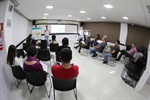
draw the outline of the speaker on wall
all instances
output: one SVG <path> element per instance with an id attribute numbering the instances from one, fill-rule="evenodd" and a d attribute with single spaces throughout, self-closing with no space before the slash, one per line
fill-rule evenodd
<path id="1" fill-rule="evenodd" d="M 36 24 L 36 20 L 33 20 L 32 23 L 32 25 L 35 25 Z"/>
<path id="2" fill-rule="evenodd" d="M 81 22 L 80 25 L 81 28 L 84 24 L 84 22 Z"/>

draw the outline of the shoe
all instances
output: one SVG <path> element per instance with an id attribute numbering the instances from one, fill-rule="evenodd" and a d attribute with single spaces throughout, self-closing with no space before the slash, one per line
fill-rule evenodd
<path id="1" fill-rule="evenodd" d="M 104 60 L 103 64 L 107 64 L 109 62 L 105 61 Z"/>
<path id="2" fill-rule="evenodd" d="M 96 57 L 98 55 L 96 54 L 91 57 Z"/>
<path id="3" fill-rule="evenodd" d="M 114 60 L 119 61 L 119 59 L 117 58 Z"/>
<path id="4" fill-rule="evenodd" d="M 80 53 L 82 51 L 77 51 Z"/>

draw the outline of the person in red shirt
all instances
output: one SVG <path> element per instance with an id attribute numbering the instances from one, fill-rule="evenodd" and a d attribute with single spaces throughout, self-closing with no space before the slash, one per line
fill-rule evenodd
<path id="1" fill-rule="evenodd" d="M 51 71 L 54 77 L 61 79 L 69 79 L 77 76 L 79 72 L 78 71 L 78 66 L 73 64 L 70 64 L 70 62 L 72 58 L 72 51 L 70 49 L 66 48 L 62 49 L 60 56 L 61 60 L 61 64 L 54 64 L 51 69 Z"/>

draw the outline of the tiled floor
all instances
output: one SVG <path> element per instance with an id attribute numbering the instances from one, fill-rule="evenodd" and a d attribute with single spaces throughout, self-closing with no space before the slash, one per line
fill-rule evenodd
<path id="1" fill-rule="evenodd" d="M 148 100 L 148 96 L 150 95 L 150 86 L 149 84 L 145 84 L 144 88 L 142 89 L 140 93 L 135 92 L 135 90 L 124 82 L 121 78 L 120 76 L 124 65 L 120 62 L 117 62 L 116 67 L 109 66 L 104 64 L 102 64 L 102 61 L 96 60 L 89 56 L 84 56 L 79 54 L 77 50 L 72 48 L 73 52 L 73 56 L 72 63 L 77 64 L 79 67 L 79 75 L 77 81 L 77 86 L 78 100 Z M 16 88 L 14 84 L 12 85 L 9 100 L 53 100 L 53 92 L 51 92 L 51 94 L 50 98 L 48 98 L 45 92 L 44 87 L 38 87 L 34 89 L 32 94 L 29 93 L 27 86 L 25 81 L 23 81 L 19 87 L 20 88 Z M 56 100 L 75 100 L 75 99 L 73 91 L 65 92 L 58 92 L 57 90 L 56 95 Z M 47 88 L 49 89 L 51 84 L 50 83 L 48 80 L 46 83 Z"/>

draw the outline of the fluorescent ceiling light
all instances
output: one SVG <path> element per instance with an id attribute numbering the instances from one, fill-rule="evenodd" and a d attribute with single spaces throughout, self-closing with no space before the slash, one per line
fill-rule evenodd
<path id="1" fill-rule="evenodd" d="M 76 19 L 79 21 L 80 21 L 80 19 Z"/>
<path id="2" fill-rule="evenodd" d="M 91 20 L 91 18 L 86 18 L 89 20 Z"/>
<path id="3" fill-rule="evenodd" d="M 46 6 L 47 9 L 53 9 L 53 6 Z"/>
<path id="4" fill-rule="evenodd" d="M 109 4 L 104 5 L 105 8 L 113 8 L 113 6 Z"/>
<path id="5" fill-rule="evenodd" d="M 68 15 L 68 17 L 72 17 L 72 15 Z"/>
<path id="6" fill-rule="evenodd" d="M 47 19 L 47 17 L 43 17 L 43 19 Z"/>
<path id="7" fill-rule="evenodd" d="M 78 11 L 81 13 L 86 13 L 86 11 L 80 10 L 82 11 Z"/>
<path id="8" fill-rule="evenodd" d="M 103 16 L 103 17 L 100 18 L 105 19 L 107 18 Z"/>
<path id="9" fill-rule="evenodd" d="M 47 15 L 45 16 L 50 15 L 48 13 L 44 13 L 44 15 Z"/>
<path id="10" fill-rule="evenodd" d="M 126 20 L 130 18 L 127 17 L 123 17 L 123 19 L 127 19 Z"/>

